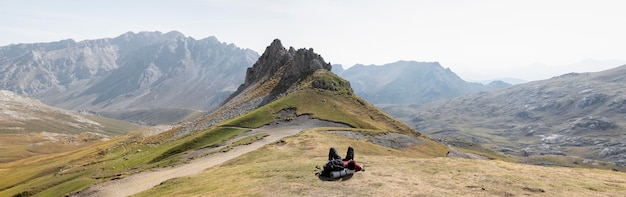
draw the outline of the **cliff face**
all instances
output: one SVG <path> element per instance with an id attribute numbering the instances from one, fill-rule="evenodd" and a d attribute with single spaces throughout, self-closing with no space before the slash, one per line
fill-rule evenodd
<path id="1" fill-rule="evenodd" d="M 321 56 L 313 52 L 313 49 L 300 49 L 296 50 L 291 46 L 288 51 L 282 44 L 280 40 L 276 39 L 266 48 L 266 50 L 263 54 L 253 66 L 247 69 L 244 83 L 223 103 L 223 106 L 235 105 L 244 105 L 248 108 L 252 109 L 272 101 L 279 97 L 296 89 L 302 80 L 311 75 L 318 69 L 331 70 L 331 65 L 325 62 Z"/>
<path id="2" fill-rule="evenodd" d="M 276 39 L 266 49 L 263 54 L 253 66 L 247 69 L 246 74 L 245 81 L 230 98 L 226 100 L 227 102 L 239 96 L 248 94 L 256 88 L 266 85 L 274 86 L 270 92 L 263 97 L 268 97 L 267 101 L 275 99 L 278 96 L 298 84 L 297 82 L 319 69 L 331 70 L 331 65 L 325 62 L 321 56 L 313 52 L 313 49 L 300 49 L 296 50 L 291 46 L 288 51 L 282 44 L 280 40 Z"/>
<path id="3" fill-rule="evenodd" d="M 47 104 L 67 109 L 99 111 L 130 109 L 181 108 L 204 110 L 212 109 L 229 96 L 244 79 L 244 70 L 256 61 L 258 54 L 252 50 L 239 48 L 231 44 L 221 43 L 214 37 L 197 40 L 177 32 L 162 33 L 158 32 L 146 32 L 134 33 L 130 32 L 114 38 L 80 41 L 66 40 L 49 43 L 21 44 L 0 47 L 0 88 L 38 99 Z"/>

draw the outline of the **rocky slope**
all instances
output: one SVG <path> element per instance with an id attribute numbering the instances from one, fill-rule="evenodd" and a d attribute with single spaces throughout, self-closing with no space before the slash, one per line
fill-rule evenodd
<path id="1" fill-rule="evenodd" d="M 343 78 L 351 82 L 353 88 L 356 94 L 374 104 L 422 104 L 438 100 L 453 98 L 462 95 L 484 91 L 488 91 L 505 88 L 511 85 L 500 81 L 496 81 L 486 85 L 475 83 L 466 82 L 449 69 L 445 69 L 437 62 L 398 61 L 393 63 L 378 66 L 374 65 L 365 66 L 360 64 L 353 66 L 346 70 L 338 69 L 334 71 Z"/>
<path id="2" fill-rule="evenodd" d="M 386 111 L 410 124 L 415 128 L 435 138 L 449 139 L 488 145 L 497 150 L 510 154 L 526 157 L 537 155 L 550 155 L 573 156 L 614 162 L 626 166 L 626 136 L 623 131 L 626 126 L 626 98 L 623 93 L 626 88 L 626 65 L 597 73 L 572 73 L 546 80 L 532 82 L 489 93 L 480 93 L 421 106 L 402 106 L 388 107 Z"/>
<path id="3" fill-rule="evenodd" d="M 246 75 L 245 80 L 232 95 L 227 98 L 218 110 L 206 114 L 201 124 L 200 128 L 208 126 L 234 117 L 239 116 L 277 99 L 297 89 L 302 81 L 319 69 L 331 71 L 331 65 L 325 62 L 321 56 L 313 52 L 313 49 L 295 49 L 291 47 L 287 50 L 282 44 L 280 40 L 276 39 L 268 46 L 263 54 L 254 65 L 246 70 Z M 333 85 L 345 85 L 349 88 L 349 84 L 346 80 Z M 319 86 L 324 86 L 328 84 L 315 84 Z"/>
<path id="4" fill-rule="evenodd" d="M 67 40 L 50 43 L 19 44 L 0 47 L 0 88 L 38 99 L 47 104 L 62 108 L 75 110 L 106 111 L 129 109 L 182 108 L 201 110 L 212 109 L 229 96 L 244 79 L 244 70 L 257 60 L 258 54 L 252 50 L 239 48 L 233 45 L 220 42 L 214 37 L 197 40 L 177 32 L 162 33 L 158 32 L 146 32 L 134 33 L 130 32 L 114 38 L 81 41 Z"/>
<path id="5" fill-rule="evenodd" d="M 0 163 L 24 158 L 40 154 L 47 154 L 70 150 L 85 146 L 91 142 L 126 133 L 130 131 L 139 128 L 135 125 L 91 115 L 80 114 L 72 111 L 51 107 L 40 102 L 8 91 L 0 90 Z"/>
<path id="6" fill-rule="evenodd" d="M 342 141 L 351 138 L 365 146 L 361 150 L 368 151 L 374 147 L 381 151 L 375 154 L 387 156 L 392 153 L 400 155 L 425 158 L 441 157 L 446 155 L 448 148 L 424 136 L 355 95 L 347 81 L 330 72 L 330 65 L 310 49 L 285 49 L 279 40 L 274 40 L 254 66 L 247 70 L 245 81 L 217 111 L 190 122 L 165 131 L 147 132 L 140 135 L 128 135 L 56 157 L 32 158 L 0 166 L 0 175 L 9 181 L 0 182 L 0 196 L 22 195 L 63 196 L 69 193 L 80 195 L 98 195 L 88 190 L 77 192 L 94 184 L 111 180 L 126 179 L 143 186 L 143 180 L 150 182 L 146 189 L 163 181 L 161 176 L 156 183 L 151 176 L 160 176 L 156 168 L 164 167 L 168 174 L 189 174 L 184 166 L 200 168 L 190 173 L 195 173 L 211 166 L 217 167 L 234 163 L 237 158 L 248 157 L 247 153 L 264 145 L 279 146 L 295 144 L 301 148 L 289 150 L 312 152 L 311 143 L 295 143 L 285 136 L 298 135 L 302 132 L 322 132 Z M 302 163 L 301 154 L 290 154 L 287 158 L 277 154 L 271 157 L 263 157 L 274 161 L 283 160 L 293 160 L 303 173 L 301 166 L 314 166 Z M 188 162 L 207 155 L 211 158 L 196 160 L 194 167 L 185 164 L 182 168 L 170 166 Z M 338 143 L 321 140 L 325 151 Z M 109 187 L 112 191 L 121 190 L 130 184 L 122 184 Z M 132 175 L 141 171 L 146 171 L 147 176 Z M 317 137 L 308 137 L 314 142 Z M 214 161 L 227 162 L 222 164 Z"/>

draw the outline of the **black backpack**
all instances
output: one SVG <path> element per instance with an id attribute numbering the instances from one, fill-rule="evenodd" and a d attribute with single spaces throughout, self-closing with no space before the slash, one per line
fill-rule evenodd
<path id="1" fill-rule="evenodd" d="M 330 173 L 334 171 L 339 171 L 344 170 L 344 164 L 343 160 L 339 159 L 335 159 L 333 160 L 329 160 L 323 167 L 323 169 L 321 173 L 320 174 L 321 176 L 330 177 Z"/>

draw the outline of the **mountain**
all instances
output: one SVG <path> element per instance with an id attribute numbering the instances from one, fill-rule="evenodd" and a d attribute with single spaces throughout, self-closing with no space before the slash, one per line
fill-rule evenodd
<path id="1" fill-rule="evenodd" d="M 223 121 L 244 115 L 263 106 L 282 100 L 288 104 L 284 106 L 269 107 L 273 110 L 262 112 L 265 120 L 270 121 L 281 110 L 292 111 L 296 109 L 296 114 L 311 114 L 320 119 L 330 120 L 334 122 L 345 122 L 337 119 L 338 114 L 348 115 L 343 110 L 339 110 L 334 114 L 327 114 L 318 110 L 329 110 L 320 106 L 319 102 L 339 105 L 346 111 L 355 111 L 350 107 L 366 109 L 370 115 L 370 120 L 364 122 L 351 120 L 349 124 L 353 127 L 365 127 L 371 129 L 378 128 L 376 121 L 388 120 L 390 125 L 384 124 L 383 128 L 400 132 L 417 133 L 399 122 L 393 122 L 393 118 L 382 112 L 362 99 L 355 96 L 349 82 L 337 76 L 331 72 L 332 66 L 311 49 L 295 49 L 291 47 L 287 50 L 277 38 L 268 46 L 263 54 L 253 66 L 247 69 L 244 83 L 216 110 L 206 114 L 196 122 L 186 125 L 174 136 L 182 136 L 192 131 L 203 129 Z M 308 112 L 302 111 L 301 105 L 305 106 Z M 332 99 L 343 98 L 333 103 Z M 331 116 L 324 119 L 324 114 Z M 350 114 L 349 117 L 358 114 Z"/>
<path id="2" fill-rule="evenodd" d="M 30 158 L 0 166 L 0 196 L 203 196 L 210 195 L 241 196 L 245 195 L 290 196 L 327 196 L 342 195 L 409 196 L 430 195 L 453 196 L 465 195 L 488 196 L 520 196 L 546 193 L 566 196 L 617 195 L 626 187 L 626 177 L 608 170 L 539 167 L 499 161 L 453 158 L 443 157 L 457 152 L 422 135 L 355 95 L 347 81 L 330 72 L 330 65 L 311 49 L 285 50 L 279 40 L 275 40 L 252 67 L 247 70 L 245 81 L 216 111 L 194 121 L 180 125 L 167 131 L 124 136 L 102 143 L 53 157 Z M 355 147 L 355 161 L 364 164 L 365 170 L 332 182 L 314 175 L 316 165 L 322 165 L 326 162 L 329 146 L 344 150 L 349 146 Z M 226 121 L 215 121 L 223 116 Z"/>
<path id="3" fill-rule="evenodd" d="M 0 145 L 0 163 L 16 160 L 36 155 L 49 154 L 71 150 L 87 146 L 93 141 L 105 140 L 111 137 L 124 134 L 132 130 L 138 129 L 138 126 L 120 121 L 89 115 L 52 107 L 44 104 L 39 101 L 22 96 L 9 91 L 0 90 Z"/>
<path id="4" fill-rule="evenodd" d="M 485 85 L 477 83 L 470 83 L 463 80 L 448 68 L 448 69 L 443 68 L 439 63 L 435 62 L 400 61 L 380 66 L 373 65 L 367 66 L 358 64 L 340 73 L 339 75 L 351 82 L 353 88 L 357 95 L 375 104 L 422 104 L 438 100 L 452 98 L 466 94 L 499 89 L 510 86 L 510 85 L 503 82 L 496 82 Z"/>
<path id="5" fill-rule="evenodd" d="M 500 81 L 513 85 L 521 84 L 529 82 L 527 80 L 512 78 L 495 78 L 497 79 L 487 80 L 481 80 L 473 81 L 471 82 L 476 82 L 484 84 L 488 84 L 495 81 Z"/>
<path id="6" fill-rule="evenodd" d="M 66 109 L 99 112 L 136 109 L 184 109 L 207 110 L 214 108 L 231 94 L 244 79 L 245 69 L 255 62 L 259 55 L 252 50 L 239 48 L 234 45 L 220 42 L 214 37 L 197 40 L 177 32 L 162 33 L 158 32 L 143 32 L 137 33 L 129 32 L 118 37 L 83 41 L 64 40 L 50 43 L 19 44 L 0 47 L 0 89 L 8 90 L 40 100 L 49 105 Z"/>
<path id="7" fill-rule="evenodd" d="M 245 81 L 214 112 L 208 113 L 193 121 L 181 124 L 169 130 L 138 134 L 118 138 L 55 158 L 34 158 L 11 163 L 1 168 L 13 170 L 0 171 L 0 176 L 7 177 L 9 181 L 0 183 L 0 195 L 64 195 L 71 191 L 80 190 L 98 182 L 121 179 L 141 171 L 148 173 L 160 171 L 150 169 L 165 166 L 184 165 L 175 169 L 187 170 L 183 163 L 198 161 L 191 165 L 206 165 L 201 158 L 206 155 L 225 154 L 243 154 L 246 144 L 258 143 L 270 144 L 291 143 L 285 137 L 307 131 L 331 135 L 338 135 L 361 140 L 369 146 L 383 146 L 385 152 L 394 151 L 411 150 L 410 156 L 429 158 L 445 156 L 448 149 L 424 136 L 360 98 L 354 95 L 349 82 L 330 72 L 332 66 L 311 49 L 284 48 L 280 40 L 274 40 L 254 65 L 246 70 Z M 99 195 L 102 186 L 98 185 L 91 189 L 73 193 L 71 195 L 83 196 Z M 46 165 L 33 167 L 35 160 L 46 160 Z M 265 139 L 280 140 L 274 143 Z M 332 144 L 324 144 L 326 150 Z M 28 175 L 18 176 L 26 171 Z M 113 189 L 118 192 L 119 187 Z"/>
<path id="8" fill-rule="evenodd" d="M 538 62 L 528 66 L 520 68 L 516 70 L 510 70 L 509 74 L 513 74 L 521 70 L 531 70 L 534 68 L 542 68 L 541 72 L 537 72 L 530 76 L 522 76 L 527 79 L 534 80 L 540 80 L 562 75 L 568 72 L 582 73 L 585 72 L 596 72 L 606 70 L 622 65 L 626 64 L 626 61 L 622 60 L 603 60 L 589 59 L 585 59 L 580 61 L 568 64 L 547 64 Z"/>
<path id="9" fill-rule="evenodd" d="M 466 142 L 485 145 L 502 152 L 522 157 L 522 160 L 532 160 L 540 156 L 575 156 L 586 159 L 613 162 L 623 166 L 626 165 L 626 139 L 623 132 L 626 125 L 626 98 L 624 94 L 626 79 L 626 65 L 612 69 L 591 73 L 571 73 L 545 80 L 531 82 L 488 93 L 479 93 L 421 106 L 397 106 L 386 108 L 385 110 L 430 136 L 434 138 L 446 139 L 455 142 Z M 555 161 L 541 161 L 552 165 Z"/>

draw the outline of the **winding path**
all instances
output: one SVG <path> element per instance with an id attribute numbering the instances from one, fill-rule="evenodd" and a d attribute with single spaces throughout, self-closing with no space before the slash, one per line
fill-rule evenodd
<path id="1" fill-rule="evenodd" d="M 235 139 L 259 133 L 267 133 L 270 135 L 249 145 L 236 146 L 227 152 L 220 152 L 208 155 L 177 166 L 146 171 L 130 175 L 125 178 L 104 182 L 90 187 L 82 191 L 73 194 L 70 196 L 92 196 L 96 197 L 125 196 L 133 195 L 151 188 L 167 180 L 174 178 L 196 174 L 206 169 L 220 164 L 244 154 L 255 150 L 265 145 L 276 141 L 285 137 L 294 135 L 306 129 L 318 127 L 345 127 L 345 125 L 341 124 L 318 120 L 307 117 L 299 117 L 289 123 L 276 124 L 262 127 L 245 133 L 245 136 L 240 136 Z"/>

